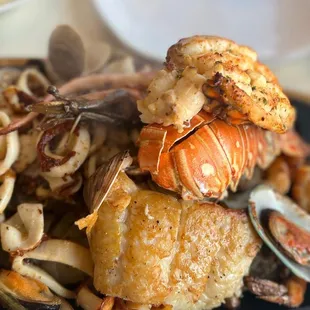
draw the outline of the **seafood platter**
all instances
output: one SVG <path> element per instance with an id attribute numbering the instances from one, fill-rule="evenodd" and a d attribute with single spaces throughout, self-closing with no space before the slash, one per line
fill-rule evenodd
<path id="1" fill-rule="evenodd" d="M 87 47 L 77 32 L 68 26 L 62 25 L 53 30 L 49 42 L 47 59 L 17 63 L 2 63 L 0 70 L 0 244 L 0 305 L 6 309 L 164 310 L 245 309 L 267 309 L 296 308 L 310 304 L 307 284 L 310 280 L 310 200 L 309 127 L 310 109 L 305 103 L 289 99 L 271 70 L 259 61 L 256 52 L 250 48 L 221 37 L 198 35 L 172 42 L 162 65 L 141 61 L 103 42 Z"/>

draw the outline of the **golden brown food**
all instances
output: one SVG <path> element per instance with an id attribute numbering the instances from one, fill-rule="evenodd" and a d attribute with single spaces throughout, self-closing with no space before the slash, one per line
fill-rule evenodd
<path id="1" fill-rule="evenodd" d="M 284 94 L 275 77 L 267 67 L 257 61 L 257 54 L 250 48 L 238 45 L 234 42 L 223 38 L 211 36 L 193 36 L 179 41 L 168 49 L 166 67 L 158 73 L 149 86 L 149 95 L 143 100 L 138 101 L 138 109 L 142 113 L 141 118 L 144 123 L 159 123 L 165 126 L 174 125 L 181 131 L 186 126 L 188 121 L 202 108 L 231 123 L 243 123 L 249 121 L 265 129 L 282 133 L 292 127 L 295 119 L 295 111 L 288 99 Z"/>
<path id="2" fill-rule="evenodd" d="M 292 191 L 292 195 L 293 199 L 297 202 L 300 207 L 304 209 L 309 213 L 310 213 L 310 165 L 303 165 L 296 171 L 295 178 L 293 184 Z"/>
<path id="3" fill-rule="evenodd" d="M 291 177 L 289 165 L 286 160 L 284 156 L 280 156 L 275 159 L 271 165 L 266 171 L 265 179 L 265 183 L 266 183 L 271 186 L 279 193 L 283 195 L 287 194 L 290 189 L 291 185 Z"/>
<path id="4" fill-rule="evenodd" d="M 98 218 L 88 237 L 95 266 L 94 275 L 94 284 L 96 289 L 102 293 L 138 303 L 158 305 L 163 304 L 173 305 L 173 309 L 210 309 L 218 306 L 227 298 L 241 294 L 242 280 L 244 275 L 248 274 L 249 267 L 260 246 L 261 242 L 252 229 L 247 216 L 243 211 L 235 211 L 226 209 L 216 204 L 179 201 L 171 196 L 147 190 L 140 190 L 124 173 L 120 173 L 107 198 L 98 211 Z"/>

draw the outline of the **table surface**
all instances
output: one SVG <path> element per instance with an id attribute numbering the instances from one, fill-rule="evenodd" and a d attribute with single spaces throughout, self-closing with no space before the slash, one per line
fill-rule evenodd
<path id="1" fill-rule="evenodd" d="M 118 47 L 122 47 L 122 45 L 112 33 L 100 18 L 93 5 L 91 0 L 29 0 L 24 4 L 0 15 L 0 58 L 14 57 L 23 58 L 42 58 L 46 57 L 48 39 L 50 34 L 57 24 L 70 24 L 85 38 L 96 40 L 105 40 Z M 299 59 L 294 59 L 288 60 L 284 63 L 268 63 L 279 79 L 281 84 L 286 91 L 295 94 L 310 102 L 310 54 L 309 56 Z"/>

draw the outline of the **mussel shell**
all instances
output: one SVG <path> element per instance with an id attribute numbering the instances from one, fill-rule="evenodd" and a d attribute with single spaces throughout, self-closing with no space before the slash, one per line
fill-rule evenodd
<path id="1" fill-rule="evenodd" d="M 110 45 L 105 42 L 97 41 L 89 43 L 89 46 L 86 46 L 86 57 L 85 70 L 84 74 L 90 74 L 98 71 L 103 68 L 110 58 L 112 53 L 112 49 Z"/>
<path id="2" fill-rule="evenodd" d="M 249 203 L 249 212 L 252 223 L 259 235 L 265 243 L 278 257 L 295 275 L 309 282 L 310 282 L 310 267 L 304 266 L 297 263 L 279 248 L 265 227 L 264 223 L 264 219 L 267 213 L 273 210 L 277 211 L 284 215 L 288 219 L 308 232 L 310 229 L 310 215 L 309 215 L 297 205 L 287 197 L 282 196 L 274 192 L 271 187 L 264 185 L 260 185 L 251 192 Z"/>
<path id="3" fill-rule="evenodd" d="M 24 310 L 22 309 L 37 310 L 59 310 L 61 305 L 61 299 L 52 294 L 52 292 L 43 284 L 37 281 L 23 276 L 14 271 L 4 270 L 0 270 L 0 303 L 5 309 Z"/>
<path id="4" fill-rule="evenodd" d="M 268 225 L 272 235 L 278 243 L 283 249 L 286 253 L 290 257 L 300 264 L 310 266 L 310 233 L 302 229 L 296 225 L 285 218 L 282 214 L 277 211 L 272 211 L 269 216 Z"/>

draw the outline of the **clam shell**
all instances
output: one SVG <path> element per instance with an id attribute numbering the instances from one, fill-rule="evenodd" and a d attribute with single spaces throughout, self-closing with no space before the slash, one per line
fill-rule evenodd
<path id="1" fill-rule="evenodd" d="M 83 72 L 86 65 L 86 53 L 84 45 L 82 39 L 78 33 L 74 29 L 67 25 L 60 25 L 53 31 L 49 40 L 48 55 L 48 59 L 52 66 L 53 71 L 63 80 L 68 80 L 81 75 Z"/>
<path id="2" fill-rule="evenodd" d="M 274 210 L 279 212 L 292 222 L 310 233 L 310 215 L 309 215 L 297 205 L 287 197 L 282 196 L 274 192 L 271 187 L 264 185 L 260 185 L 254 189 L 250 195 L 249 204 L 249 212 L 252 223 L 259 235 L 265 243 L 277 256 L 295 275 L 309 282 L 310 282 L 310 267 L 300 265 L 281 251 L 275 243 L 273 239 L 264 228 L 263 222 L 264 216 L 266 211 Z"/>
<path id="3" fill-rule="evenodd" d="M 104 73 L 132 73 L 136 72 L 135 67 L 134 61 L 133 57 L 129 56 L 127 56 L 123 58 L 109 63 L 105 68 L 104 71 Z"/>
<path id="4" fill-rule="evenodd" d="M 115 155 L 108 163 L 109 164 L 104 164 L 98 168 L 94 174 L 86 181 L 83 192 L 84 198 L 87 205 L 89 209 L 90 213 L 97 211 L 108 194 L 118 175 L 120 171 L 130 166 L 132 162 L 132 159 L 128 151 L 124 151 Z"/>
<path id="5" fill-rule="evenodd" d="M 88 43 L 86 47 L 86 62 L 84 70 L 84 74 L 88 74 L 100 71 L 108 61 L 110 59 L 112 51 L 111 46 L 104 42 L 96 41 L 94 42 Z"/>

